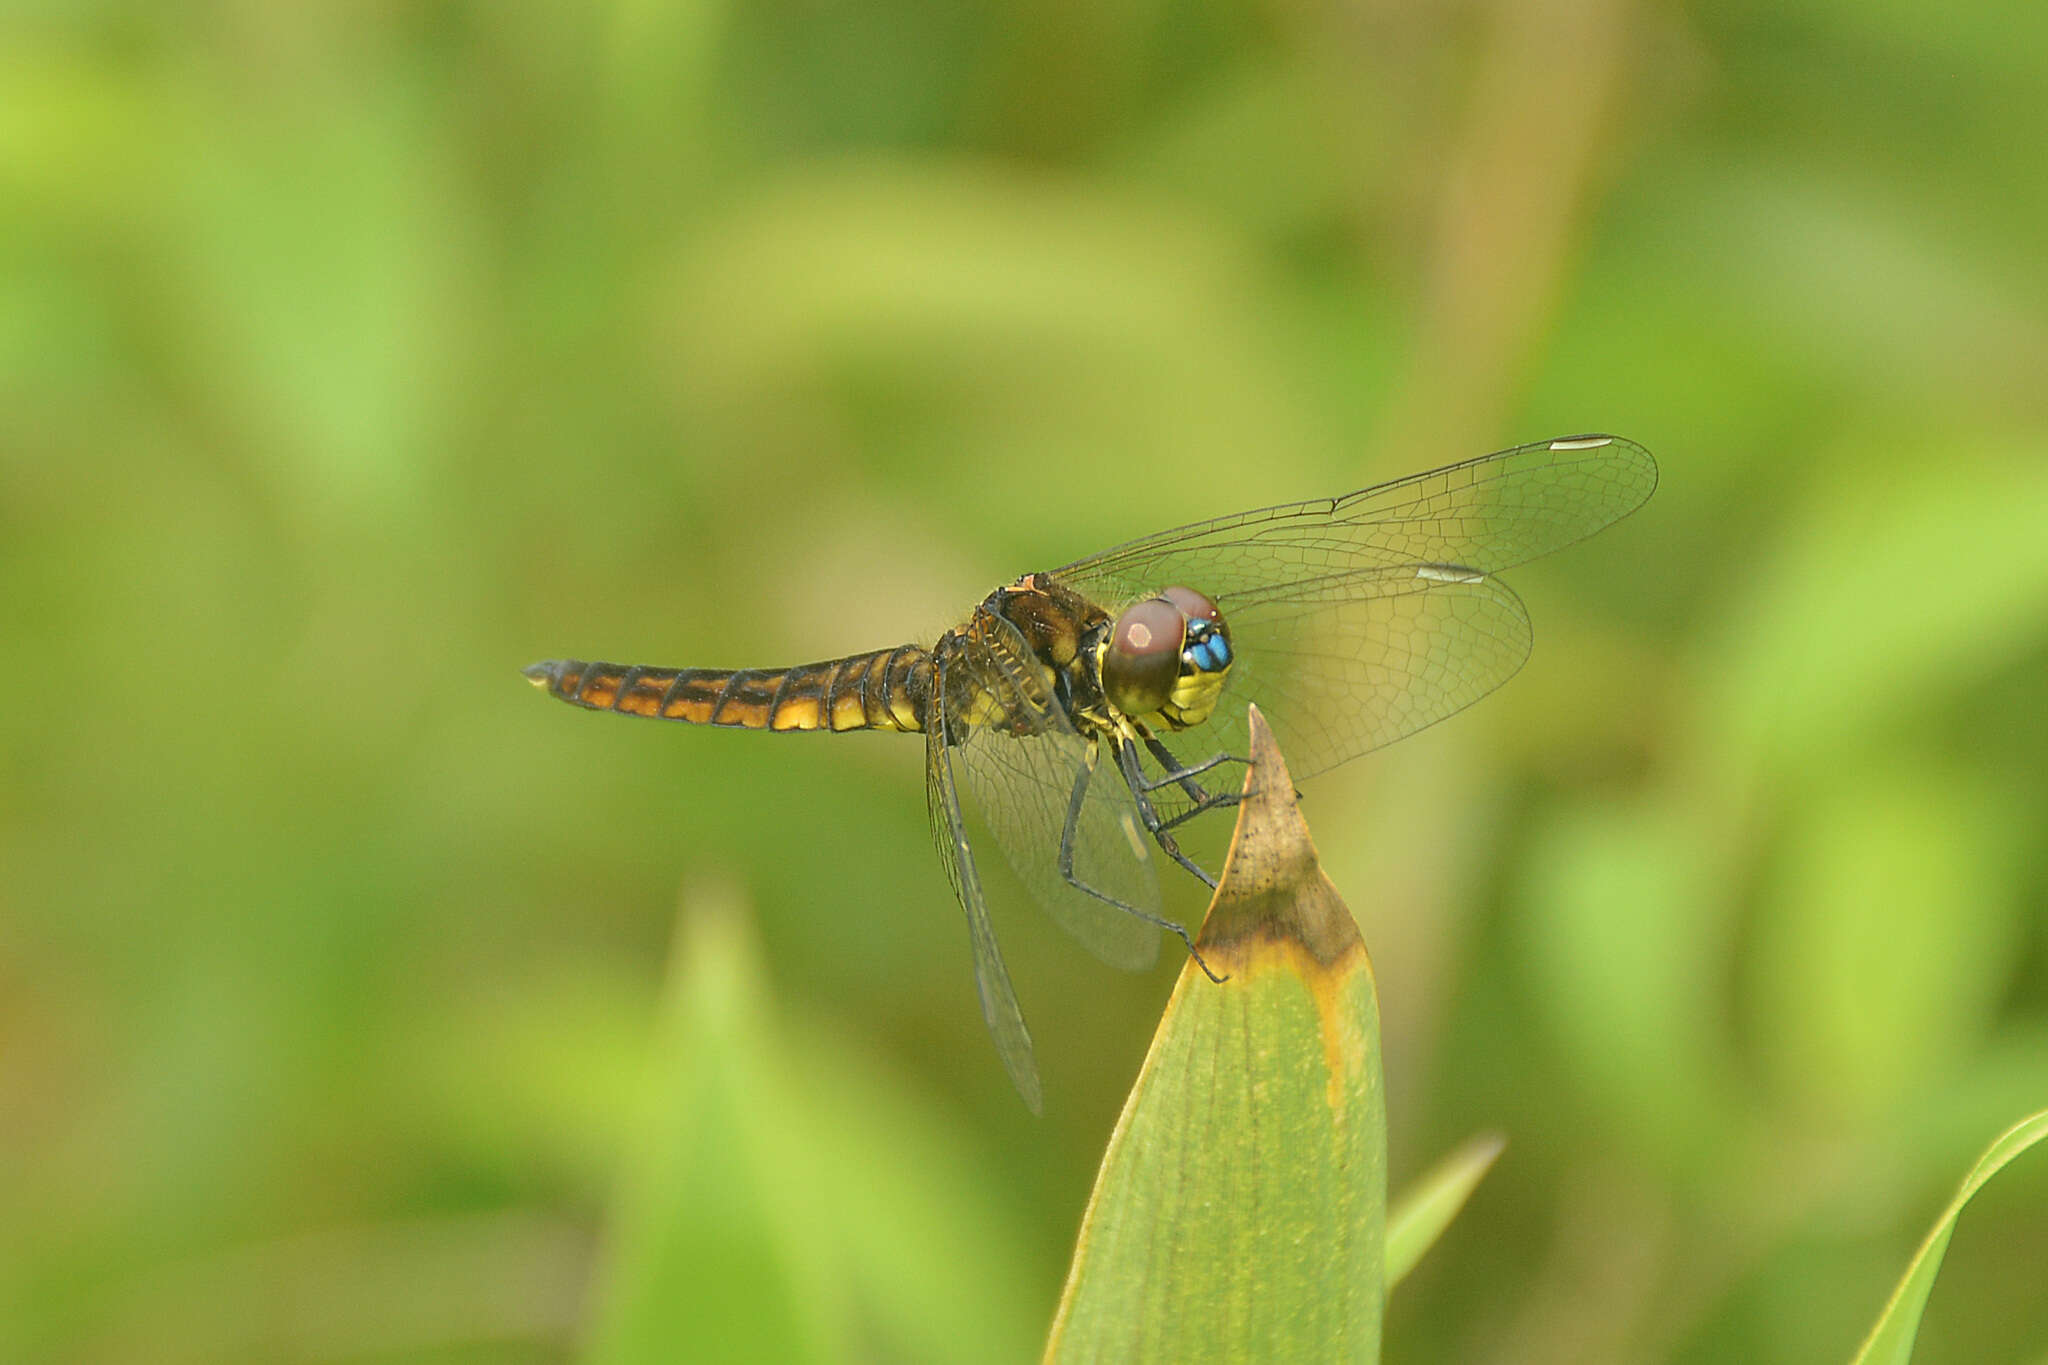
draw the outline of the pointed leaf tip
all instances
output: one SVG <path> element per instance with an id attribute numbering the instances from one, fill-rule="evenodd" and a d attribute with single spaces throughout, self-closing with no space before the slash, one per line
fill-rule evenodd
<path id="1" fill-rule="evenodd" d="M 1390 1288 L 1402 1280 L 1446 1229 L 1506 1146 L 1506 1139 L 1498 1134 L 1483 1134 L 1470 1140 L 1434 1166 L 1392 1204 L 1388 1211 L 1386 1244 L 1387 1280 Z"/>
<path id="2" fill-rule="evenodd" d="M 1260 941 L 1297 943 L 1326 966 L 1363 946 L 1354 920 L 1322 870 L 1310 831 L 1300 812 L 1292 777 L 1271 731 L 1256 704 L 1249 707 L 1250 762 L 1236 824 L 1222 874 L 1198 939 L 1203 952 L 1227 954 Z"/>
<path id="3" fill-rule="evenodd" d="M 1377 1360 L 1386 1281 L 1385 1218 L 1386 1133 L 1376 997 L 1361 938 L 1321 869 L 1271 733 L 1255 709 L 1251 718 L 1251 768 L 1232 846 L 1200 937 L 1201 951 L 1228 979 L 1213 982 L 1191 961 L 1184 967 L 1105 1156 L 1046 1348 L 1047 1361 L 1200 1362 Z"/>

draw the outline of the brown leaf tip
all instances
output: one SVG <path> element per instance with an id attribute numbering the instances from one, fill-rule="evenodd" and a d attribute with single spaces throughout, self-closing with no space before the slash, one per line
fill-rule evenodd
<path id="1" fill-rule="evenodd" d="M 1354 919 L 1321 868 L 1311 834 L 1299 809 L 1294 783 L 1271 730 L 1256 704 L 1249 708 L 1250 763 L 1235 828 L 1222 873 L 1198 941 L 1203 951 L 1223 953 L 1261 941 L 1298 944 L 1326 966 L 1362 945 Z"/>

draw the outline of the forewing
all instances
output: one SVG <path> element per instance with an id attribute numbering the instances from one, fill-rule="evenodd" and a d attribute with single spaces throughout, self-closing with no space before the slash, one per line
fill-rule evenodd
<path id="1" fill-rule="evenodd" d="M 986 1025 L 1016 1089 L 1033 1114 L 1042 1112 L 1042 1093 L 1029 1035 L 995 936 L 968 840 L 942 735 L 944 724 L 942 701 L 934 699 L 927 729 L 927 796 L 930 821 L 939 856 L 967 919 L 978 993 Z"/>
<path id="2" fill-rule="evenodd" d="M 1077 732 L 1056 701 L 1014 627 L 997 617 L 978 614 L 946 661 L 942 690 L 955 695 L 955 717 L 974 714 L 970 693 L 983 693 L 987 724 L 962 726 L 952 758 L 978 811 L 1021 883 L 1058 923 L 1106 963 L 1137 971 L 1157 959 L 1158 927 L 1076 886 L 1074 881 L 1155 917 L 1161 901 L 1152 847 L 1134 801 L 1105 747 L 1091 762 L 1092 742 Z M 1072 881 L 1062 869 L 1063 843 L 1071 858 Z"/>
<path id="3" fill-rule="evenodd" d="M 1111 610 L 1179 583 L 1215 598 L 1231 631 L 1235 662 L 1213 720 L 1168 741 L 1189 762 L 1222 753 L 1244 754 L 1244 703 L 1256 700 L 1269 719 L 1297 777 L 1310 775 L 1413 733 L 1470 705 L 1512 677 L 1530 652 L 1530 627 L 1520 600 L 1492 575 L 1582 539 L 1636 509 L 1655 490 L 1656 466 L 1646 450 L 1621 438 L 1589 435 L 1522 446 L 1337 497 L 1246 512 L 1149 536 L 1054 571 L 1054 577 Z"/>
<path id="4" fill-rule="evenodd" d="M 1331 498 L 1288 504 L 1229 515 L 1143 537 L 1053 571 L 1052 576 L 1109 608 L 1180 583 L 1205 592 L 1229 610 L 1230 597 L 1258 589 L 1338 579 L 1374 570 L 1426 565 L 1457 566 L 1492 575 L 1583 539 L 1635 510 L 1654 492 L 1658 470 L 1642 446 L 1615 436 L 1584 436 L 1528 444 Z"/>
<path id="5" fill-rule="evenodd" d="M 1219 753 L 1246 754 L 1245 708 L 1253 700 L 1267 717 L 1296 777 L 1308 777 L 1420 730 L 1476 702 L 1510 678 L 1528 657 L 1533 636 L 1520 599 L 1503 582 L 1477 575 L 1455 582 L 1414 578 L 1412 571 L 1384 571 L 1329 580 L 1296 596 L 1281 588 L 1245 597 L 1226 609 L 1237 656 L 1213 719 L 1166 741 L 1189 765 Z"/>

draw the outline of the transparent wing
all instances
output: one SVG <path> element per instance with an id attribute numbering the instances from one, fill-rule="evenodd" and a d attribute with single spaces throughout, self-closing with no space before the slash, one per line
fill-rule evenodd
<path id="1" fill-rule="evenodd" d="M 1465 582 L 1420 581 L 1390 572 L 1325 584 L 1323 598 L 1289 597 L 1282 591 L 1224 606 L 1237 657 L 1212 720 L 1165 741 L 1186 765 L 1220 754 L 1245 755 L 1245 703 L 1258 702 L 1297 777 L 1311 776 L 1422 729 L 1478 701 L 1512 676 L 1529 655 L 1533 635 L 1520 599 L 1503 582 L 1482 576 Z"/>
<path id="2" fill-rule="evenodd" d="M 939 856 L 968 922 L 978 992 L 986 1024 L 1005 1067 L 1021 1097 L 1034 1114 L 1042 1112 L 1042 1093 L 1030 1038 L 995 937 L 969 844 L 943 737 L 945 725 L 941 700 L 934 698 L 927 733 L 927 796 L 930 821 Z"/>
<path id="3" fill-rule="evenodd" d="M 1182 581 L 1217 598 L 1294 582 L 1416 565 L 1461 566 L 1492 575 L 1581 540 L 1637 509 L 1654 491 L 1658 471 L 1643 447 L 1619 437 L 1583 435 L 1520 446 L 1338 496 L 1239 513 L 1142 537 L 1053 571 L 1052 576 L 1109 607 Z"/>
<path id="4" fill-rule="evenodd" d="M 1585 435 L 1522 446 L 1340 496 L 1241 513 L 1152 535 L 1058 569 L 1050 575 L 1111 610 L 1179 583 L 1216 599 L 1231 632 L 1236 662 L 1214 719 L 1172 742 L 1189 761 L 1220 752 L 1243 754 L 1244 702 L 1255 699 L 1267 714 L 1297 776 L 1309 775 L 1406 736 L 1475 702 L 1511 677 L 1528 655 L 1531 639 L 1527 615 L 1513 592 L 1491 575 L 1582 539 L 1637 509 L 1653 492 L 1658 471 L 1648 452 L 1623 438 Z"/>
<path id="5" fill-rule="evenodd" d="M 1076 886 L 1076 882 L 1154 916 L 1161 900 L 1151 843 L 1128 788 L 1109 753 L 1078 734 L 1048 689 L 1022 638 L 1007 621 L 977 613 L 945 660 L 941 686 L 958 731 L 951 757 L 980 814 L 1021 883 L 1058 923 L 1106 963 L 1131 970 L 1143 969 L 1157 960 L 1158 927 Z M 982 725 L 960 725 L 956 719 L 980 711 L 987 717 Z"/>

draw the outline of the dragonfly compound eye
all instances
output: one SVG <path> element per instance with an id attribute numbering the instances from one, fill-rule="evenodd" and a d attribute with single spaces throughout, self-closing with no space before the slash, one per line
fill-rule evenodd
<path id="1" fill-rule="evenodd" d="M 1164 597 L 1154 597 L 1131 606 L 1117 618 L 1103 658 L 1101 684 L 1110 702 L 1128 716 L 1143 716 L 1158 711 L 1170 697 L 1181 670 L 1180 654 L 1185 640 L 1187 620 L 1178 606 Z"/>
<path id="2" fill-rule="evenodd" d="M 1160 597 L 1174 606 L 1185 619 L 1184 659 L 1188 671 L 1203 673 L 1219 673 L 1227 669 L 1232 659 L 1228 634 L 1217 605 L 1205 595 L 1190 588 L 1175 586 L 1165 590 Z"/>

